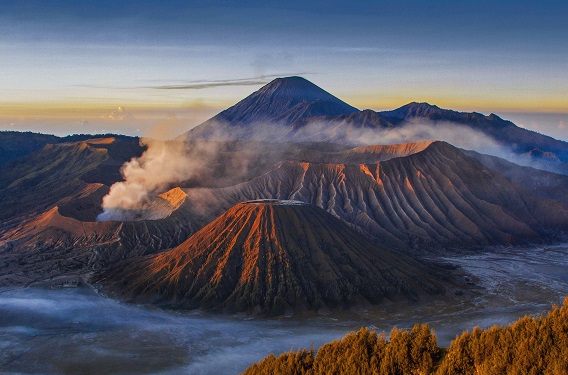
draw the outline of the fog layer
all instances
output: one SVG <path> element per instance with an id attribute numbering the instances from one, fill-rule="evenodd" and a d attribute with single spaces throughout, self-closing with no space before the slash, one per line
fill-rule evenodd
<path id="1" fill-rule="evenodd" d="M 500 249 L 467 257 L 447 258 L 450 262 L 460 264 L 484 288 L 478 296 L 459 304 L 425 301 L 419 305 L 413 304 L 388 308 L 379 307 L 377 311 L 357 310 L 343 314 L 338 320 L 327 315 L 302 320 L 259 320 L 186 312 L 173 312 L 128 305 L 97 295 L 89 290 L 73 289 L 51 291 L 31 288 L 0 289 L 0 372 L 56 374 L 90 374 L 94 373 L 133 374 L 236 374 L 267 355 L 311 346 L 315 348 L 361 326 L 368 326 L 388 331 L 394 326 L 409 328 L 414 322 L 428 323 L 435 329 L 441 345 L 447 345 L 458 334 L 475 326 L 487 327 L 496 324 L 507 324 L 526 314 L 544 313 L 554 303 L 560 304 L 568 289 L 568 245 L 546 248 L 522 249 Z"/>

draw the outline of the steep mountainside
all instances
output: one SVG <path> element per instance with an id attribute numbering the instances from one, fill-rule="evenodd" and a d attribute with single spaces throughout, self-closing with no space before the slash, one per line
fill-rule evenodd
<path id="1" fill-rule="evenodd" d="M 179 137 L 179 139 L 195 140 L 202 139 L 262 139 L 269 140 L 273 139 L 275 130 L 280 127 L 285 127 L 293 122 L 304 118 L 318 116 L 334 116 L 352 113 L 358 110 L 337 98 L 302 77 L 287 77 L 276 79 L 233 106 L 223 111 L 209 120 Z"/>
<path id="2" fill-rule="evenodd" d="M 32 213 L 38 213 L 71 199 L 82 197 L 85 190 L 92 192 L 97 189 L 109 189 L 103 185 L 109 185 L 121 179 L 120 168 L 122 164 L 134 156 L 140 155 L 143 150 L 139 145 L 137 138 L 123 137 L 113 138 L 97 138 L 83 141 L 45 145 L 42 150 L 30 154 L 20 159 L 9 162 L 0 168 L 0 222 L 26 216 Z"/>
<path id="3" fill-rule="evenodd" d="M 133 300 L 178 307 L 212 309 L 233 312 L 240 311 L 282 314 L 287 310 L 344 307 L 360 302 L 377 303 L 386 298 L 407 297 L 414 300 L 424 294 L 444 294 L 445 284 L 432 268 L 426 266 L 409 257 L 392 252 L 377 246 L 350 228 L 346 224 L 317 207 L 296 201 L 262 201 L 241 202 L 172 250 L 158 255 L 124 262 L 102 274 L 101 280 L 112 290 Z"/>
<path id="4" fill-rule="evenodd" d="M 465 154 L 473 157 L 480 161 L 487 167 L 501 174 L 510 180 L 520 185 L 528 191 L 536 195 L 544 198 L 556 200 L 563 203 L 568 208 L 568 176 L 554 173 L 526 166 L 521 166 L 503 159 L 493 156 L 478 153 L 474 151 L 464 151 Z"/>
<path id="5" fill-rule="evenodd" d="M 568 230 L 568 209 L 561 203 L 540 198 L 530 193 L 521 186 L 494 172 L 456 148 L 444 142 L 434 142 L 422 151 L 408 156 L 370 164 L 330 164 L 302 162 L 284 162 L 270 172 L 246 183 L 223 189 L 205 189 L 187 190 L 189 203 L 202 201 L 217 202 L 218 208 L 225 209 L 243 200 L 267 198 L 299 200 L 316 205 L 371 235 L 383 243 L 400 248 L 447 245 L 452 246 L 464 246 L 490 244 L 509 244 L 538 241 L 556 232 Z"/>
<path id="6" fill-rule="evenodd" d="M 517 244 L 553 240 L 568 230 L 562 175 L 549 174 L 536 182 L 531 168 L 503 168 L 507 177 L 484 165 L 455 147 L 442 142 L 428 142 L 383 146 L 369 146 L 347 149 L 321 144 L 303 144 L 304 148 L 297 146 L 243 142 L 225 143 L 208 163 L 211 173 L 207 177 L 180 186 L 197 186 L 190 188 L 174 189 L 155 198 L 153 216 L 163 219 L 102 223 L 92 223 L 101 211 L 102 198 L 108 191 L 109 185 L 98 182 L 95 171 L 105 168 L 119 168 L 121 163 L 116 160 L 128 146 L 108 139 L 50 146 L 15 163 L 13 170 L 4 169 L 0 191 L 4 193 L 0 239 L 0 284 L 25 283 L 35 279 L 55 278 L 71 269 L 83 274 L 135 255 L 151 254 L 176 246 L 234 205 L 243 201 L 267 198 L 299 200 L 317 205 L 382 245 L 404 252 L 414 251 L 430 254 L 441 247 L 468 247 L 489 244 Z M 230 181 L 245 181 L 229 187 Z M 13 278 L 15 268 L 21 276 Z M 49 262 L 53 267 L 42 267 Z"/>

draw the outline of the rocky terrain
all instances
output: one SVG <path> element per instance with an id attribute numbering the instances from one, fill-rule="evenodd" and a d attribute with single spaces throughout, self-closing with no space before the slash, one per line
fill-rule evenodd
<path id="1" fill-rule="evenodd" d="M 413 300 L 425 295 L 444 294 L 449 283 L 442 269 L 426 265 L 409 257 L 377 246 L 344 223 L 318 207 L 298 201 L 284 200 L 257 200 L 239 203 L 172 250 L 160 254 L 125 261 L 103 273 L 99 280 L 115 293 L 129 300 L 148 302 L 170 307 L 200 308 L 234 312 L 240 311 L 279 314 L 307 309 L 314 310 L 325 308 L 348 307 L 356 303 L 378 303 L 385 299 L 395 299 L 403 296 Z"/>
<path id="2" fill-rule="evenodd" d="M 511 163 L 499 158 L 457 148 L 446 142 L 427 140 L 397 144 L 350 144 L 351 135 L 363 129 L 373 132 L 411 126 L 414 120 L 427 117 L 433 130 L 449 119 L 455 127 L 486 128 L 485 134 L 496 137 L 503 131 L 502 142 L 515 142 L 514 133 L 542 151 L 543 155 L 562 164 L 564 143 L 516 129 L 515 125 L 493 115 L 465 114 L 417 103 L 386 113 L 359 111 L 305 80 L 296 77 L 276 80 L 211 120 L 175 141 L 159 143 L 165 149 L 172 147 L 180 152 L 165 161 L 168 165 L 192 162 L 191 176 L 161 182 L 158 189 L 149 193 L 146 205 L 126 220 L 96 221 L 103 210 L 102 203 L 112 186 L 124 178 L 121 169 L 131 158 L 136 163 L 149 146 L 135 138 L 118 136 L 31 137 L 22 152 L 0 166 L 0 285 L 88 283 L 93 273 L 99 273 L 118 262 L 141 256 L 149 256 L 176 248 L 232 207 L 244 201 L 263 199 L 297 200 L 320 208 L 378 248 L 420 258 L 448 254 L 454 255 L 492 245 L 520 245 L 561 241 L 568 231 L 568 206 L 565 176 Z M 5 151 L 13 149 L 26 140 L 27 134 L 10 134 L 3 137 Z M 271 136 L 270 141 L 255 138 L 258 123 L 263 123 Z M 322 305 L 348 304 L 335 296 Z M 320 130 L 316 143 L 303 132 Z M 226 139 L 216 138 L 222 118 Z M 318 306 L 312 294 L 308 307 Z M 248 134 L 236 140 L 230 138 L 236 134 Z M 241 305 L 253 309 L 250 300 Z M 274 303 L 270 301 L 266 311 L 272 311 Z M 374 296 L 360 294 L 369 302 Z M 342 143 L 322 142 L 343 139 Z"/>

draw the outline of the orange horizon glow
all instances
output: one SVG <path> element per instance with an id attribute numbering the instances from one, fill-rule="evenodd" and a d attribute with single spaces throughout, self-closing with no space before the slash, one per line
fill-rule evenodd
<path id="1" fill-rule="evenodd" d="M 221 100 L 217 102 L 182 104 L 146 103 L 123 101 L 116 101 L 101 103 L 70 101 L 59 101 L 35 103 L 27 102 L 0 103 L 0 119 L 9 120 L 77 120 L 104 119 L 111 113 L 122 107 L 130 113 L 140 118 L 162 118 L 169 114 L 184 113 L 188 114 L 192 113 L 212 116 L 239 101 Z M 411 102 L 425 102 L 443 108 L 466 112 L 499 113 L 513 112 L 526 113 L 556 113 L 563 114 L 568 113 L 568 99 L 559 97 L 552 100 L 546 99 L 525 100 L 482 98 L 423 97 L 412 99 L 400 96 L 379 95 L 374 97 L 355 95 L 347 98 L 346 102 L 360 109 L 387 110 L 395 109 Z"/>

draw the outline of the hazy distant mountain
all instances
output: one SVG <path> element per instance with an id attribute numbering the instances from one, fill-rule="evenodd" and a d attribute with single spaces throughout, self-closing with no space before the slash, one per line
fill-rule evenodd
<path id="1" fill-rule="evenodd" d="M 285 126 L 303 118 L 321 116 L 334 116 L 358 112 L 358 110 L 344 102 L 302 77 L 287 77 L 274 80 L 236 104 L 220 113 L 209 120 L 179 137 L 181 139 L 195 140 L 200 139 L 258 139 L 259 137 L 268 139 L 273 126 Z M 264 128 L 268 133 L 260 135 Z"/>
<path id="2" fill-rule="evenodd" d="M 463 151 L 464 153 L 477 159 L 490 169 L 500 173 L 510 180 L 520 185 L 525 189 L 534 194 L 541 197 L 556 200 L 568 207 L 568 176 L 526 166 L 521 166 L 498 157 L 483 154 L 472 151 Z"/>
<path id="3" fill-rule="evenodd" d="M 425 103 L 413 102 L 391 111 L 376 112 L 371 110 L 358 110 L 301 77 L 288 77 L 274 80 L 256 92 L 197 127 L 181 135 L 178 140 L 256 140 L 276 142 L 328 142 L 355 145 L 367 144 L 411 142 L 433 139 L 447 140 L 448 127 L 455 129 L 454 138 L 460 138 L 459 125 L 475 131 L 503 147 L 502 152 L 519 155 L 519 163 L 568 175 L 568 143 L 522 128 L 494 114 L 486 115 L 474 112 L 468 113 L 444 109 Z M 415 133 L 406 126 L 418 124 L 423 127 Z"/>
<path id="4" fill-rule="evenodd" d="M 377 246 L 344 223 L 318 207 L 295 201 L 264 200 L 239 203 L 171 251 L 122 263 L 103 274 L 102 280 L 113 291 L 135 301 L 149 302 L 172 307 L 201 308 L 232 312 L 241 311 L 269 314 L 281 314 L 298 310 L 343 307 L 363 302 L 377 303 L 386 298 L 392 299 L 402 296 L 414 299 L 431 294 L 443 294 L 448 283 L 442 280 L 442 273 L 411 258 Z"/>
<path id="5" fill-rule="evenodd" d="M 33 152 L 39 150 L 48 143 L 55 143 L 59 142 L 59 138 L 55 136 L 43 134 L 28 132 L 4 131 L 0 131 L 0 165 L 1 165 L 11 160 L 14 160 Z"/>
<path id="6" fill-rule="evenodd" d="M 556 157 L 563 162 L 568 162 L 568 143 L 536 132 L 519 127 L 512 122 L 503 119 L 493 113 L 487 116 L 476 112 L 469 113 L 443 109 L 427 103 L 419 103 L 413 102 L 391 111 L 385 111 L 378 113 L 384 116 L 399 118 L 411 122 L 418 122 L 422 120 L 428 120 L 434 123 L 451 123 L 464 125 L 489 136 L 497 142 L 512 149 L 516 154 L 530 153 L 532 158 L 552 158 Z"/>

